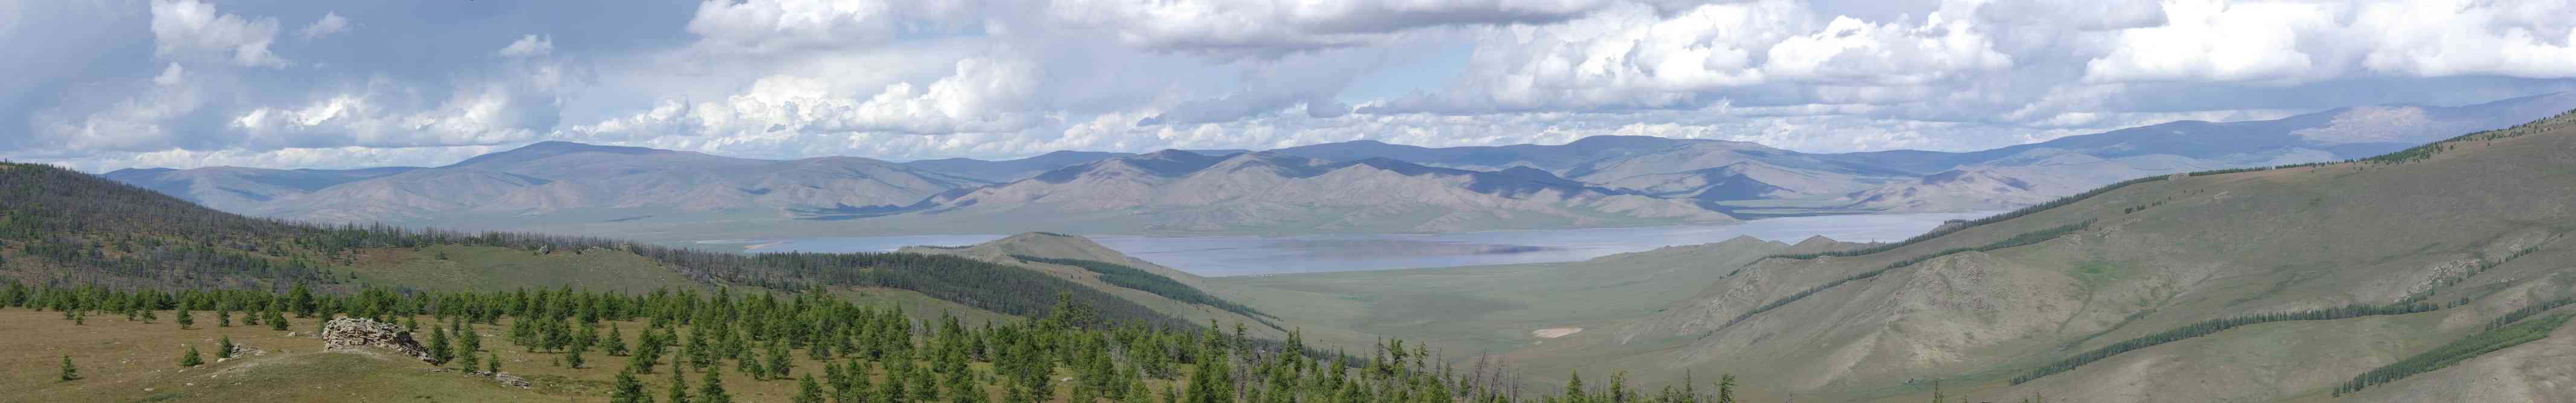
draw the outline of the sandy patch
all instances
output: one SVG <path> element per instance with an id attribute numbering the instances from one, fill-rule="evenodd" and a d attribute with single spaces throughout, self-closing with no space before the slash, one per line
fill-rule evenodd
<path id="1" fill-rule="evenodd" d="M 1568 327 L 1566 328 L 1557 328 L 1541 329 L 1532 331 L 1533 336 L 1540 338 L 1549 339 L 1559 338 L 1580 332 L 1584 329 L 1577 327 Z"/>

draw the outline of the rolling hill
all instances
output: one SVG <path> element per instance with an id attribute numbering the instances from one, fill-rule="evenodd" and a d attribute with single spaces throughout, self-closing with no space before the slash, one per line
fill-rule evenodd
<path id="1" fill-rule="evenodd" d="M 2501 127 L 2576 107 L 2576 94 L 2558 93 L 2461 106 L 2382 105 L 2341 108 L 2271 120 L 2227 122 L 2177 121 L 1966 153 L 1908 150 L 1848 153 L 1807 153 L 1736 141 L 1600 135 L 1558 145 L 1423 147 L 1363 140 L 1247 152 L 1236 150 L 1167 151 L 1150 154 L 1062 151 L 1016 160 L 941 159 L 895 163 L 845 156 L 774 162 L 665 150 L 545 142 L 440 167 L 335 171 L 234 168 L 132 169 L 108 173 L 109 177 L 237 213 L 299 220 L 572 233 L 677 241 L 748 237 L 1040 231 L 1141 234 L 1411 232 L 1661 225 L 1801 214 L 1993 211 L 2021 207 L 2125 179 L 2198 171 L 2339 161 L 2395 151 L 2451 133 Z"/>
<path id="2" fill-rule="evenodd" d="M 1266 152 L 1211 156 L 1174 149 L 1063 168 L 1020 181 L 937 196 L 900 214 L 919 220 L 935 219 L 951 222 L 1006 221 L 1095 232 L 1145 231 L 1168 232 L 1250 231 L 1255 232 L 1435 232 L 1492 229 L 1626 225 L 1665 222 L 1727 222 L 1735 219 L 1686 200 L 1659 198 L 1567 180 L 1531 169 L 1490 172 L 1431 167 L 1380 158 L 1338 162 Z M 812 218 L 836 218 L 824 211 Z"/>
<path id="3" fill-rule="evenodd" d="M 1579 263 L 1233 279 L 1252 305 L 1292 319 L 1334 323 L 1488 350 L 1523 373 L 1599 372 L 1622 368 L 1651 384 L 1675 382 L 1685 373 L 1735 373 L 1748 387 L 1746 398 L 1842 401 L 1919 401 L 1940 384 L 1948 397 L 2005 402 L 2038 395 L 2060 401 L 2559 401 L 2575 398 L 2558 380 L 2576 374 L 2554 361 L 2576 346 L 2558 325 L 2576 296 L 2576 248 L 2567 242 L 2576 210 L 2552 201 L 2576 199 L 2576 111 L 2510 128 L 2473 133 L 2353 162 L 2200 172 L 2138 179 L 1943 229 L 1903 243 L 1793 250 L 1777 243 L 1726 243 L 1609 257 Z M 1586 316 L 1544 312 L 1617 300 Z M 1619 279 L 1590 289 L 1571 279 L 1590 275 Z M 1400 318 L 1479 318 L 1466 324 Z M 1412 309 L 1373 320 L 1375 312 Z M 1633 299 L 1574 298 L 1594 294 Z"/>
<path id="4" fill-rule="evenodd" d="M 1160 312 L 1186 310 L 1187 304 L 1130 295 L 1054 275 L 1055 266 L 1022 262 L 991 262 L 942 254 L 898 253 L 816 254 L 738 254 L 707 252 L 606 239 L 514 233 L 469 233 L 376 226 L 323 226 L 221 213 L 152 191 L 47 165 L 0 164 L 0 278 L 31 284 L 164 288 L 220 288 L 280 290 L 299 283 L 342 292 L 366 286 L 427 290 L 485 291 L 532 288 L 571 288 L 638 293 L 664 289 L 830 290 L 850 298 L 913 308 L 925 314 L 947 310 L 973 318 L 1043 315 L 1062 293 L 1114 319 L 1182 326 L 1200 324 Z"/>

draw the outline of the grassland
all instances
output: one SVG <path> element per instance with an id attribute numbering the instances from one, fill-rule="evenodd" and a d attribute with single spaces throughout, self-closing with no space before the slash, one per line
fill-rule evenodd
<path id="1" fill-rule="evenodd" d="M 176 312 L 160 311 L 162 320 L 152 324 L 98 315 L 77 326 L 55 312 L 18 309 L 0 310 L 0 347 L 0 391 L 9 391 L 0 400 L 69 402 L 150 401 L 541 401 L 604 402 L 624 358 L 591 353 L 585 368 L 569 368 L 557 364 L 563 353 L 531 352 L 509 343 L 505 326 L 478 326 L 487 352 L 503 360 L 503 372 L 524 377 L 533 385 L 528 389 L 510 388 L 487 378 L 449 371 L 397 354 L 371 349 L 324 351 L 321 341 L 312 337 L 319 323 L 315 318 L 292 318 L 290 331 L 272 331 L 264 326 L 217 327 L 209 312 L 200 312 L 196 328 L 181 329 L 168 319 Z M 723 371 L 723 384 L 736 401 L 755 402 L 787 401 L 796 392 L 795 380 L 757 380 L 736 371 Z M 261 352 L 225 360 L 213 358 L 218 339 L 227 336 L 238 344 Z M 821 374 L 822 363 L 794 353 L 795 377 Z M 82 378 L 71 381 L 57 381 L 59 359 L 67 355 L 76 363 Z M 668 385 L 667 369 L 662 373 L 638 375 L 657 399 Z M 189 345 L 202 350 L 207 364 L 182 368 L 176 362 Z M 601 327 L 619 326 L 630 345 L 646 323 L 603 321 Z M 1169 380 L 1148 380 L 1150 390 L 1161 391 Z M 990 363 L 969 364 L 983 373 L 991 374 Z M 1003 390 L 993 387 L 991 401 L 999 401 Z M 700 374 L 689 372 L 692 392 Z"/>

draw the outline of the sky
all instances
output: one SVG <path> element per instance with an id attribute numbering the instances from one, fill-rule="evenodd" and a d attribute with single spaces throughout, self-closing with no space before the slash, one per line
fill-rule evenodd
<path id="1" fill-rule="evenodd" d="M 845 0 L 311 2 L 307 1 L 70 0 L 0 2 L 0 74 L 0 159 L 57 164 L 94 172 L 133 167 L 341 168 L 396 165 L 435 166 L 544 140 L 655 147 L 754 158 L 856 156 L 891 160 L 1025 157 L 1057 150 L 1259 149 L 1362 139 L 1431 146 L 1563 143 L 1594 134 L 1736 139 L 1809 152 L 1982 149 L 2175 120 L 2254 120 L 2368 104 L 2458 105 L 2576 88 L 2576 0 L 2483 1 L 1935 0 L 1711 1 L 1651 0 Z"/>

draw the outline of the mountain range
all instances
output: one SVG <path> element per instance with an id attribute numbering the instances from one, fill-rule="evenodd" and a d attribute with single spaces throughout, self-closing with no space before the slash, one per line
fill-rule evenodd
<path id="1" fill-rule="evenodd" d="M 1432 342 L 1454 350 L 1486 352 L 1475 363 L 1510 363 L 1515 374 L 1624 373 L 1627 380 L 1666 385 L 1729 374 L 1746 386 L 1738 397 L 1758 401 L 1917 401 L 1938 397 L 1968 401 L 2164 402 L 2169 401 L 2572 401 L 2575 367 L 2558 364 L 2576 349 L 2564 323 L 2576 314 L 2576 249 L 2568 241 L 2576 211 L 2560 201 L 2576 195 L 2576 110 L 2505 129 L 2471 133 L 2348 162 L 2208 171 L 2128 180 L 2000 215 L 1957 223 L 1900 243 L 1857 244 L 1814 238 L 1794 244 L 1743 238 L 1565 263 L 1217 278 L 1214 286 L 1257 308 L 1312 327 Z"/>
<path id="2" fill-rule="evenodd" d="M 1719 222 L 1786 214 L 1995 211 L 2030 205 L 2123 179 L 2203 170 L 2337 161 L 2379 154 L 2434 140 L 2425 136 L 2501 127 L 2576 107 L 2576 94 L 2559 93 L 2453 107 L 2397 105 L 2341 108 L 2271 120 L 2231 122 L 2179 121 L 1973 152 L 1901 151 L 1806 153 L 1739 141 L 1600 135 L 1560 145 L 1422 147 L 1363 140 L 1266 150 L 1171 150 L 1142 154 L 1060 151 L 1018 160 L 939 159 L 896 163 L 855 157 L 761 160 L 656 149 L 545 142 L 438 167 L 392 167 L 345 170 L 283 170 L 231 167 L 118 170 L 104 176 L 231 212 L 318 222 L 368 222 L 655 237 L 661 234 L 817 235 L 910 232 L 1258 233 L 1413 232 L 1618 226 Z"/>

